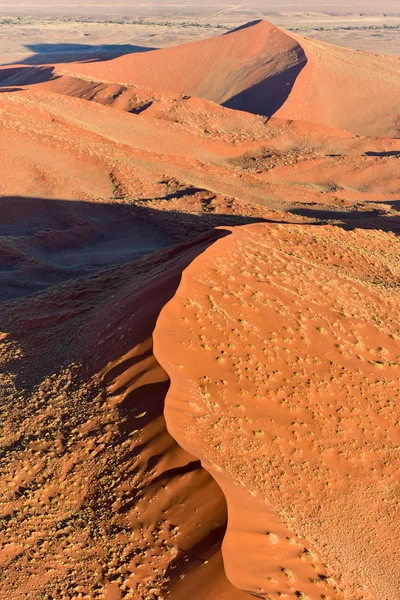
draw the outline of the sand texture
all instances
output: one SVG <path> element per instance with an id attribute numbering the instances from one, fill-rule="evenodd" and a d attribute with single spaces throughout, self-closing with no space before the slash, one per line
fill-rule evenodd
<path id="1" fill-rule="evenodd" d="M 351 51 L 302 38 L 260 20 L 208 40 L 101 61 L 1 66 L 0 71 L 0 487 L 0 597 L 15 600 L 243 600 L 247 598 L 321 600 L 399 600 L 399 591 L 399 302 L 400 163 L 398 59 Z"/>
<path id="2" fill-rule="evenodd" d="M 330 227 L 315 228 L 307 226 L 253 225 L 234 229 L 231 235 L 218 241 L 186 269 L 176 295 L 162 311 L 155 331 L 156 357 L 172 378 L 165 413 L 168 429 L 183 447 L 201 460 L 225 493 L 228 505 L 228 529 L 223 548 L 226 571 L 232 583 L 263 598 L 303 597 L 395 598 L 399 587 L 398 556 L 399 432 L 399 409 L 396 399 L 400 382 L 399 354 L 400 322 L 394 317 L 399 291 L 395 289 L 399 260 L 399 242 L 384 233 L 346 232 Z M 371 280 L 371 274 L 386 273 L 383 284 Z"/>
<path id="3" fill-rule="evenodd" d="M 82 64 L 73 68 L 83 74 L 103 80 L 143 86 L 162 91 L 196 95 L 228 107 L 265 115 L 312 121 L 361 134 L 399 137 L 400 77 L 397 57 L 378 55 L 337 47 L 315 40 L 299 37 L 262 20 L 256 21 L 217 37 L 170 48 L 120 57 L 110 61 Z"/>

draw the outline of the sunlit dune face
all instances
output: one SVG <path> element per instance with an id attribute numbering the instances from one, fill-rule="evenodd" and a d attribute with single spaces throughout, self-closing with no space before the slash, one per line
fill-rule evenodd
<path id="1" fill-rule="evenodd" d="M 400 433 L 398 429 L 399 409 L 395 401 L 400 379 L 399 323 L 393 310 L 398 297 L 394 287 L 398 251 L 396 239 L 380 232 L 344 232 L 337 229 L 259 225 L 239 229 L 213 246 L 187 269 L 175 298 L 164 308 L 156 332 L 156 355 L 171 376 L 171 388 L 165 404 L 168 429 L 185 449 L 199 457 L 217 480 L 227 496 L 229 519 L 224 551 L 226 572 L 235 585 L 266 597 L 342 598 L 349 592 L 356 598 L 392 598 L 398 585 L 396 535 L 386 535 L 396 521 Z M 393 568 L 382 570 L 382 559 Z M 384 272 L 388 281 L 379 280 Z"/>
<path id="2" fill-rule="evenodd" d="M 273 600 L 396 600 L 399 588 L 398 452 L 399 448 L 399 266 L 400 200 L 399 59 L 348 50 L 304 38 L 260 20 L 215 37 L 204 22 L 181 28 L 196 31 L 208 40 L 171 47 L 180 29 L 173 26 L 168 49 L 145 52 L 129 43 L 117 45 L 120 58 L 99 60 L 65 53 L 34 65 L 32 61 L 0 67 L 0 391 L 0 562 L 5 574 L 0 580 L 0 598 L 110 600 L 244 600 L 250 596 Z M 100 29 L 100 22 L 67 21 L 73 30 Z M 15 27 L 28 48 L 28 22 L 12 18 Z M 228 12 L 239 23 L 245 7 Z M 136 28 L 162 29 L 148 20 Z M 37 37 L 39 21 L 28 19 Z M 94 39 L 89 37 L 85 52 L 93 51 Z M 47 38 L 36 50 L 53 46 Z M 58 24 L 51 35 L 60 36 Z"/>

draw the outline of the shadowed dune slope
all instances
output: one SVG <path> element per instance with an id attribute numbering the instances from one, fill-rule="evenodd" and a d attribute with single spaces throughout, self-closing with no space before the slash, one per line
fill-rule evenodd
<path id="1" fill-rule="evenodd" d="M 106 81 L 145 86 L 161 92 L 183 93 L 202 97 L 229 107 L 268 116 L 275 115 L 282 118 L 301 119 L 347 130 L 360 135 L 399 136 L 400 70 L 398 58 L 350 50 L 287 33 L 266 21 L 255 21 L 219 37 L 142 54 L 132 54 L 99 63 L 82 63 L 65 65 L 65 70 Z"/>
<path id="2" fill-rule="evenodd" d="M 222 564 L 220 546 L 226 523 L 226 503 L 219 488 L 195 458 L 181 449 L 167 432 L 163 416 L 164 400 L 169 378 L 153 356 L 151 335 L 160 310 L 175 292 L 182 271 L 203 249 L 228 232 L 216 229 L 192 241 L 117 268 L 110 269 L 66 283 L 12 303 L 0 303 L 2 330 L 0 337 L 1 360 L 0 446 L 2 458 L 0 469 L 0 515 L 2 523 L 1 567 L 7 570 L 7 577 L 0 578 L 1 597 L 35 600 L 47 597 L 65 599 L 89 597 L 98 600 L 135 600 L 151 598 L 244 600 L 246 596 L 227 581 Z"/>
<path id="3" fill-rule="evenodd" d="M 380 55 L 348 49 L 306 38 L 298 38 L 307 57 L 307 65 L 297 80 L 287 101 L 279 112 L 279 116 L 285 118 L 304 119 L 347 130 L 359 135 L 384 136 L 396 138 L 400 137 L 400 62 L 398 57 L 387 55 Z"/>
<path id="4" fill-rule="evenodd" d="M 396 401 L 400 387 L 399 353 L 400 323 L 397 317 L 399 242 L 392 233 L 360 231 L 348 232 L 332 227 L 261 224 L 235 228 L 232 235 L 218 241 L 186 268 L 176 295 L 160 314 L 154 334 L 156 357 L 172 378 L 166 401 L 165 415 L 169 431 L 183 448 L 199 458 L 220 485 L 228 502 L 228 529 L 222 549 L 227 576 L 235 585 L 262 598 L 350 598 L 392 600 L 399 596 L 399 531 L 398 508 L 399 482 L 399 407 Z"/>
<path id="5" fill-rule="evenodd" d="M 229 109 L 197 97 L 161 96 L 148 89 L 95 83 L 65 75 L 42 82 L 46 70 L 22 67 L 18 70 L 7 68 L 0 72 L 9 83 L 25 69 L 41 82 L 0 94 L 0 156 L 3 177 L 0 181 L 0 299 L 22 296 L 88 273 L 135 259 L 188 238 L 218 225 L 244 224 L 256 220 L 311 222 L 335 220 L 349 227 L 359 226 L 400 232 L 399 212 L 400 184 L 398 164 L 400 149 L 400 140 L 361 137 L 300 121 L 291 122 L 273 118 L 266 123 L 264 117 Z"/>
<path id="6" fill-rule="evenodd" d="M 176 236 L 171 232 L 167 232 L 149 218 L 140 217 L 133 207 L 111 202 L 105 203 L 63 201 L 51 200 L 42 198 L 0 197 L 0 206 L 3 216 L 0 225 L 0 281 L 1 285 L 0 300 L 6 300 L 38 291 L 76 277 L 133 260 L 174 244 Z"/>

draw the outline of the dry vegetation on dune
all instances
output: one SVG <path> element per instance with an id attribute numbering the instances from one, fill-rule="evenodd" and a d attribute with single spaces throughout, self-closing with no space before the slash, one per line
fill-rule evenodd
<path id="1" fill-rule="evenodd" d="M 182 600 L 266 598 L 350 600 L 394 600 L 398 594 L 398 464 L 399 325 L 397 317 L 399 264 L 400 200 L 398 117 L 398 68 L 393 61 L 305 41 L 262 21 L 205 42 L 101 62 L 0 67 L 0 301 L 1 388 L 0 419 L 0 595 L 18 600 Z M 330 98 L 333 84 L 347 86 L 348 93 Z"/>
<path id="2" fill-rule="evenodd" d="M 242 598 L 242 594 L 231 586 L 223 575 L 220 548 L 226 520 L 225 500 L 219 489 L 195 458 L 180 449 L 166 430 L 163 415 L 164 400 L 169 378 L 153 357 L 151 336 L 159 310 L 173 294 L 183 268 L 223 232 L 216 232 L 160 255 L 69 283 L 2 308 L 2 361 L 1 450 L 3 458 L 1 470 L 2 570 L 0 593 L 15 598 L 101 598 L 106 600 L 148 598 L 187 598 L 186 591 L 202 582 L 202 597 Z"/>

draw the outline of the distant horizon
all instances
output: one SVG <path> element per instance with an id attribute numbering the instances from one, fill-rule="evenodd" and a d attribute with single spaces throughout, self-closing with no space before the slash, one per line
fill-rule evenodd
<path id="1" fill-rule="evenodd" d="M 309 0 L 304 2 L 254 1 L 239 4 L 225 0 L 220 0 L 216 3 L 210 2 L 196 5 L 185 1 L 176 0 L 172 6 L 167 0 L 157 0 L 157 2 L 150 2 L 145 6 L 141 3 L 118 1 L 109 4 L 104 1 L 104 7 L 101 0 L 83 0 L 79 2 L 71 2 L 67 0 L 63 0 L 56 2 L 43 2 L 43 0 L 32 0 L 28 2 L 24 0 L 10 0 L 6 2 L 0 2 L 0 13 L 17 14 L 25 15 L 30 13 L 35 14 L 41 13 L 70 15 L 77 16 L 85 13 L 95 17 L 120 12 L 126 16 L 146 17 L 151 14 L 160 18 L 166 13 L 172 14 L 178 12 L 182 15 L 189 14 L 195 15 L 202 13 L 210 17 L 227 12 L 236 12 L 247 11 L 258 15 L 273 14 L 282 14 L 286 12 L 301 14 L 306 12 L 326 14 L 331 16 L 357 14 L 364 16 L 373 14 L 378 15 L 400 15 L 400 8 L 397 0 L 384 0 L 380 2 L 373 0 L 350 0 L 346 2 L 336 2 L 332 7 L 332 3 L 321 0 Z"/>
<path id="2" fill-rule="evenodd" d="M 252 21 L 263 19 L 297 34 L 351 49 L 400 56 L 400 4 L 394 0 L 361 2 L 357 0 L 332 4 L 322 0 L 299 2 L 256 1 L 237 4 L 224 0 L 195 5 L 191 2 L 176 0 L 172 6 L 165 0 L 143 4 L 125 1 L 109 3 L 101 0 L 94 0 L 47 2 L 40 0 L 25 1 L 3 0 L 0 4 L 0 20 L 2 31 L 0 42 L 0 64 L 46 64 L 64 53 L 67 59 L 82 59 L 92 56 L 110 58 L 141 49 L 163 48 L 215 36 Z"/>

